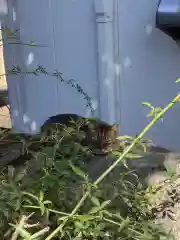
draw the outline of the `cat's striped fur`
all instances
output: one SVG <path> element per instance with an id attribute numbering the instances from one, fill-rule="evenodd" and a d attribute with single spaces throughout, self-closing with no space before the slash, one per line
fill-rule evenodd
<path id="1" fill-rule="evenodd" d="M 84 134 L 84 139 L 83 143 L 87 145 L 91 148 L 93 152 L 98 153 L 106 153 L 112 151 L 113 147 L 113 146 L 116 142 L 116 140 L 118 132 L 119 125 L 117 124 L 109 125 L 106 123 L 100 120 L 81 117 L 75 114 L 61 114 L 49 118 L 43 125 L 42 127 L 42 131 L 49 128 L 54 124 L 60 123 L 59 124 L 72 127 L 73 123 L 81 124 L 80 128 L 80 132 Z"/>

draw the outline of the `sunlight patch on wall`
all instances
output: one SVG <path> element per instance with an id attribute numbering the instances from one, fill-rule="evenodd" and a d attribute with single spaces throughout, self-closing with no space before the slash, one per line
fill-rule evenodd
<path id="1" fill-rule="evenodd" d="M 26 61 L 27 65 L 31 65 L 34 60 L 34 56 L 33 52 L 30 52 L 27 58 L 27 63 Z"/>
<path id="2" fill-rule="evenodd" d="M 25 114 L 23 116 L 23 122 L 26 123 L 30 122 L 30 118 Z"/>
<path id="3" fill-rule="evenodd" d="M 126 57 L 123 62 L 123 64 L 125 68 L 129 68 L 132 67 L 132 61 L 130 57 Z"/>
<path id="4" fill-rule="evenodd" d="M 7 15 L 8 13 L 7 0 L 0 0 L 0 14 Z"/>
<path id="5" fill-rule="evenodd" d="M 35 121 L 32 121 L 31 125 L 30 126 L 31 129 L 34 133 L 37 129 L 37 125 Z"/>
<path id="6" fill-rule="evenodd" d="M 13 21 L 15 22 L 17 18 L 17 15 L 14 7 L 12 11 L 13 15 Z"/>
<path id="7" fill-rule="evenodd" d="M 121 64 L 114 64 L 114 71 L 116 75 L 116 76 L 120 76 L 122 69 L 122 68 Z"/>
<path id="8" fill-rule="evenodd" d="M 110 84 L 110 79 L 109 78 L 105 78 L 105 82 L 104 80 L 106 86 L 109 86 Z"/>
<path id="9" fill-rule="evenodd" d="M 152 24 L 149 24 L 145 26 L 145 31 L 147 36 L 150 36 L 152 33 L 153 28 Z"/>
<path id="10" fill-rule="evenodd" d="M 102 57 L 102 62 L 108 62 L 108 55 L 105 53 Z"/>

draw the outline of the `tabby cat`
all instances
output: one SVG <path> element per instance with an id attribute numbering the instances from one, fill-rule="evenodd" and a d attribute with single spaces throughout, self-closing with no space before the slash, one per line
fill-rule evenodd
<path id="1" fill-rule="evenodd" d="M 81 138 L 80 140 L 82 144 L 87 146 L 91 149 L 94 154 L 105 154 L 112 151 L 113 147 L 116 142 L 117 135 L 118 133 L 119 125 L 117 124 L 110 125 L 100 120 L 92 118 L 87 118 L 81 117 L 75 114 L 61 114 L 49 118 L 43 125 L 42 127 L 42 131 L 47 130 L 52 127 L 52 124 L 59 124 L 64 125 L 67 127 L 72 127 L 76 123 L 80 125 L 79 129 L 79 133 L 81 133 Z"/>

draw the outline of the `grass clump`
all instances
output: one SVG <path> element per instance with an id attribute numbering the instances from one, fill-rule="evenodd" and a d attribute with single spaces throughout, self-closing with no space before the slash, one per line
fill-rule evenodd
<path id="1" fill-rule="evenodd" d="M 138 177 L 137 173 L 131 171 L 121 162 L 116 169 L 112 169 L 111 174 L 104 180 L 97 183 L 89 173 L 92 166 L 91 159 L 91 151 L 78 143 L 77 138 L 78 133 L 76 128 L 66 131 L 62 131 L 58 125 L 47 135 L 41 135 L 33 137 L 25 137 L 13 136 L 32 143 L 27 152 L 31 155 L 31 160 L 17 166 L 7 166 L 1 167 L 0 182 L 0 239 L 17 240 L 44 239 L 48 240 L 53 239 L 79 239 L 96 240 L 103 239 L 153 240 L 170 239 L 160 226 L 153 224 L 154 217 L 150 200 L 154 192 L 149 189 L 144 189 Z M 89 192 L 82 205 L 77 208 L 77 203 Z M 77 210 L 72 214 L 73 209 Z M 53 233 L 59 228 L 56 234 Z"/>

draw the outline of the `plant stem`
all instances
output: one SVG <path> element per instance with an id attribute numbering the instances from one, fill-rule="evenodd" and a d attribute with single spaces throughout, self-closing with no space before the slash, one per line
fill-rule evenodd
<path id="1" fill-rule="evenodd" d="M 170 101 L 168 105 L 157 114 L 143 130 L 124 151 L 120 157 L 102 174 L 94 183 L 96 185 L 97 185 L 113 170 L 122 160 L 131 150 L 136 144 L 149 130 L 165 113 L 168 110 L 179 100 L 180 100 L 180 94 L 179 94 L 171 101 Z"/>
<path id="2" fill-rule="evenodd" d="M 121 227 L 121 223 L 119 223 L 110 219 L 106 218 L 103 218 L 103 220 L 115 225 L 119 226 L 120 227 Z M 142 234 L 135 230 L 128 227 L 128 230 L 142 236 Z"/>
<path id="3" fill-rule="evenodd" d="M 20 229 L 24 227 L 22 226 L 24 226 L 27 219 L 25 216 L 22 216 L 22 217 L 18 225 L 17 226 L 15 231 L 11 239 L 12 240 L 17 240 L 17 237 L 18 239 Z"/>
<path id="4" fill-rule="evenodd" d="M 39 238 L 40 237 L 42 237 L 42 235 L 46 234 L 49 230 L 51 228 L 47 227 L 37 232 L 31 236 L 31 239 L 33 240 L 34 239 L 35 240 Z"/>
<path id="5" fill-rule="evenodd" d="M 158 113 L 141 132 L 133 141 L 123 152 L 119 158 L 103 173 L 95 180 L 93 184 L 96 185 L 97 185 L 104 180 L 104 179 L 126 156 L 136 144 L 149 130 L 165 113 L 167 111 L 177 102 L 180 100 L 180 94 L 178 94 L 173 100 L 169 102 L 169 104 Z M 72 211 L 69 216 L 72 217 L 80 208 L 83 204 L 85 200 L 86 200 L 90 193 L 90 191 L 87 191 L 80 200 Z M 50 240 L 61 230 L 62 232 L 62 229 L 68 220 L 69 219 L 65 219 L 47 238 L 44 240 Z"/>

